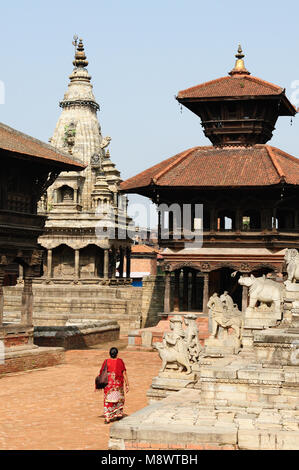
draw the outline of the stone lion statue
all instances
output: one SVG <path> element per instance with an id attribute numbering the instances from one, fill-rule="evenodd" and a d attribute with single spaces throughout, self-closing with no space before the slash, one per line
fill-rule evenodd
<path id="1" fill-rule="evenodd" d="M 297 280 L 299 280 L 299 254 L 297 249 L 287 249 L 284 258 L 288 277 L 286 282 L 296 283 Z"/>
<path id="2" fill-rule="evenodd" d="M 182 327 L 182 317 L 175 317 L 170 319 L 170 324 L 171 332 L 164 333 L 163 340 L 161 343 L 154 343 L 153 345 L 158 351 L 160 357 L 162 361 L 162 367 L 160 372 L 164 372 L 168 364 L 177 364 L 181 373 L 185 370 L 188 375 L 192 372 L 189 356 L 188 350 L 187 343 L 185 339 L 185 334 Z"/>

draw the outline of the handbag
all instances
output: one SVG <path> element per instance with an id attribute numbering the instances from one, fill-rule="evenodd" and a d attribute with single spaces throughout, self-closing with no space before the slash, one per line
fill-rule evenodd
<path id="1" fill-rule="evenodd" d="M 106 361 L 102 371 L 95 379 L 95 386 L 96 390 L 105 388 L 108 384 L 108 376 L 107 363 L 107 359 Z"/>

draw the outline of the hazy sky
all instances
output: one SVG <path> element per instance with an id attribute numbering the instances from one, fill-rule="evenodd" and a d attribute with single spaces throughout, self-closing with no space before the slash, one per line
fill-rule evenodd
<path id="1" fill-rule="evenodd" d="M 130 177 L 166 158 L 195 145 L 205 145 L 209 143 L 202 133 L 199 118 L 186 109 L 181 114 L 178 102 L 173 98 L 179 90 L 225 75 L 233 68 L 237 46 L 240 41 L 246 55 L 244 64 L 252 74 L 286 88 L 289 98 L 295 90 L 290 87 L 297 79 L 299 88 L 299 33 L 298 28 L 299 2 L 295 0 L 286 2 L 264 0 L 245 2 L 225 0 L 204 1 L 186 0 L 88 0 L 52 0 L 48 2 L 37 0 L 12 0 L 0 3 L 1 37 L 0 80 L 5 84 L 5 104 L 0 105 L 0 121 L 47 142 L 53 131 L 60 113 L 59 102 L 63 97 L 72 68 L 73 53 L 72 38 L 75 33 L 84 40 L 95 96 L 101 107 L 99 118 L 103 134 L 113 137 L 110 147 L 111 157 L 121 172 L 123 180 Z M 280 118 L 271 144 L 299 156 L 299 115 L 290 127 L 290 118 Z"/>

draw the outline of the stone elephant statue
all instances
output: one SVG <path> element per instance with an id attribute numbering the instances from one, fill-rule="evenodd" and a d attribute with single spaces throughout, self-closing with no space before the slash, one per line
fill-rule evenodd
<path id="1" fill-rule="evenodd" d="M 239 285 L 245 286 L 249 288 L 249 305 L 246 311 L 248 313 L 253 312 L 254 308 L 256 307 L 258 302 L 265 303 L 269 303 L 273 306 L 275 315 L 277 319 L 281 319 L 282 310 L 281 306 L 283 299 L 284 289 L 284 285 L 270 279 L 268 279 L 264 276 L 256 278 L 252 273 L 251 276 L 241 276 L 238 281 Z"/>

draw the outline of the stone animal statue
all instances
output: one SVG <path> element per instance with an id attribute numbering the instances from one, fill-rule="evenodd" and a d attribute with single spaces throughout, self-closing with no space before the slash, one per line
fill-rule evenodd
<path id="1" fill-rule="evenodd" d="M 208 304 L 207 304 L 210 309 L 210 312 L 212 324 L 212 330 L 211 334 L 215 339 L 218 334 L 219 326 L 227 330 L 230 328 L 234 329 L 235 336 L 237 340 L 241 340 L 241 337 L 243 321 L 242 314 L 233 303 L 233 309 L 227 310 L 226 298 L 225 298 L 223 302 L 221 297 L 226 297 L 226 292 L 219 298 L 218 294 L 214 293 L 210 298 Z"/>
<path id="2" fill-rule="evenodd" d="M 188 375 L 192 372 L 190 365 L 188 356 L 185 354 L 180 352 L 173 348 L 166 348 L 161 342 L 157 342 L 152 345 L 157 349 L 162 362 L 161 372 L 165 371 L 166 367 L 168 363 L 177 363 L 181 373 L 185 368 Z"/>
<path id="3" fill-rule="evenodd" d="M 100 143 L 100 148 L 103 149 L 107 147 L 110 143 L 110 141 L 113 139 L 109 136 L 105 137 L 102 140 L 101 145 Z"/>
<path id="4" fill-rule="evenodd" d="M 294 283 L 298 280 L 299 280 L 299 254 L 297 249 L 287 249 L 284 258 L 286 266 L 287 272 L 288 277 L 286 282 L 288 281 Z"/>
<path id="5" fill-rule="evenodd" d="M 170 324 L 171 332 L 165 332 L 163 338 L 162 343 L 154 343 L 154 347 L 158 350 L 160 357 L 162 361 L 162 365 L 161 372 L 163 372 L 167 366 L 168 363 L 175 363 L 178 365 L 181 372 L 186 369 L 187 374 L 192 372 L 189 356 L 187 344 L 182 326 L 182 317 L 175 317 L 170 319 Z"/>
<path id="6" fill-rule="evenodd" d="M 270 303 L 274 307 L 274 311 L 275 315 L 278 319 L 281 319 L 281 304 L 283 300 L 284 285 L 270 279 L 268 279 L 264 276 L 256 278 L 252 273 L 251 276 L 241 276 L 238 281 L 239 284 L 243 286 L 249 287 L 249 305 L 246 311 L 248 313 L 253 312 L 254 308 L 256 307 L 258 302 L 263 303 Z"/>
<path id="7" fill-rule="evenodd" d="M 198 336 L 198 328 L 196 322 L 196 315 L 186 314 L 184 317 L 184 322 L 187 327 L 185 331 L 185 338 L 189 355 L 189 359 L 191 363 L 197 363 L 201 354 L 203 353 L 203 349 L 200 343 Z"/>

